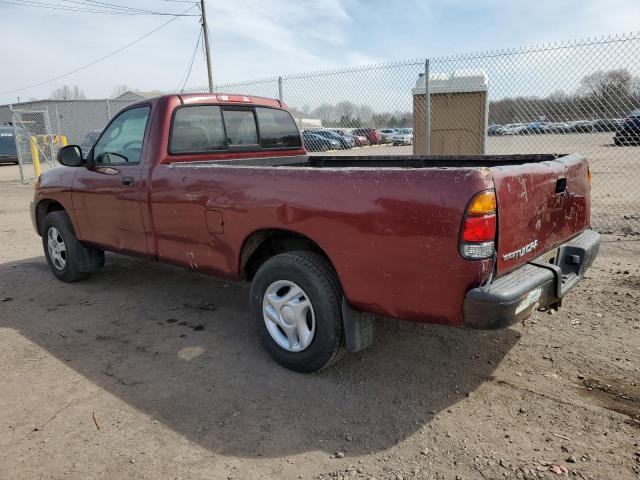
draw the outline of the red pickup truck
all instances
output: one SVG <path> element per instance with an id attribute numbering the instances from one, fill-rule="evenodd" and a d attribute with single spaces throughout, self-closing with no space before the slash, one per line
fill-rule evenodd
<path id="1" fill-rule="evenodd" d="M 307 156 L 298 130 L 286 107 L 277 100 L 236 95 L 192 94 L 165 96 L 131 105 L 113 118 L 85 157 L 78 146 L 63 147 L 57 157 L 63 166 L 46 172 L 38 179 L 31 211 L 35 229 L 42 238 L 46 259 L 54 275 L 67 283 L 84 279 L 104 264 L 104 250 L 139 256 L 225 278 L 251 281 L 250 308 L 265 346 L 278 362 L 296 371 L 313 372 L 334 363 L 346 350 L 357 351 L 372 343 L 376 315 L 426 322 L 483 328 L 503 327 L 529 317 L 535 308 L 557 308 L 566 293 L 574 287 L 596 255 L 601 237 L 590 229 L 590 170 L 582 155 L 442 156 Z"/>

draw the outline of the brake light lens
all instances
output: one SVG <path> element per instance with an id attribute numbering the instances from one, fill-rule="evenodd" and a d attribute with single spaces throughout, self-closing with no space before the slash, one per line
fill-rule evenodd
<path id="1" fill-rule="evenodd" d="M 221 102 L 231 102 L 248 103 L 252 103 L 253 101 L 250 97 L 239 95 L 217 95 L 217 100 Z"/>
<path id="2" fill-rule="evenodd" d="M 492 241 L 495 239 L 496 225 L 496 218 L 495 214 L 478 217 L 468 216 L 465 220 L 462 236 L 462 242 L 483 242 Z"/>
<path id="3" fill-rule="evenodd" d="M 460 238 L 460 253 L 465 259 L 476 260 L 490 258 L 495 254 L 495 242 L 497 223 L 497 216 L 496 218 L 497 206 L 496 196 L 494 190 L 488 190 L 478 194 L 472 199 L 467 208 L 463 222 Z"/>

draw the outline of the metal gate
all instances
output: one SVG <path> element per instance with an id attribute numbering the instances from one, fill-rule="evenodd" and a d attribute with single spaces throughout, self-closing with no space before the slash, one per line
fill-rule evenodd
<path id="1" fill-rule="evenodd" d="M 49 120 L 48 110 L 18 110 L 12 109 L 12 118 L 20 175 L 22 183 L 30 183 L 38 176 L 42 170 L 55 167 L 57 150 L 66 143 L 65 139 L 56 135 L 52 135 Z"/>

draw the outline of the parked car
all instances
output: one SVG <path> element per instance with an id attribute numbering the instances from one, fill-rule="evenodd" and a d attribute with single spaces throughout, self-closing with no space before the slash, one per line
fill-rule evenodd
<path id="1" fill-rule="evenodd" d="M 0 163 L 12 163 L 19 164 L 16 143 L 14 135 L 14 130 L 13 126 L 0 126 Z"/>
<path id="2" fill-rule="evenodd" d="M 370 141 L 369 140 L 364 134 L 356 133 L 352 132 L 351 131 L 350 134 L 354 140 L 355 146 L 358 147 L 366 146 L 370 145 Z"/>
<path id="3" fill-rule="evenodd" d="M 338 140 L 320 135 L 317 134 L 316 131 L 304 131 L 302 135 L 303 140 L 304 144 L 304 148 L 309 151 L 317 152 L 319 151 L 324 152 L 333 149 L 340 149 L 340 143 Z"/>
<path id="4" fill-rule="evenodd" d="M 326 138 L 338 141 L 340 149 L 348 149 L 353 148 L 355 144 L 352 136 L 343 136 L 332 130 L 321 130 L 310 130 L 309 132 Z"/>
<path id="5" fill-rule="evenodd" d="M 360 146 L 363 144 L 358 142 L 363 142 L 367 143 L 366 138 L 362 136 L 358 139 L 353 135 L 349 132 L 341 129 L 333 129 L 332 131 L 341 136 L 345 138 L 347 143 L 352 146 L 348 148 L 352 148 L 356 146 Z"/>
<path id="6" fill-rule="evenodd" d="M 548 124 L 547 127 L 548 132 L 557 134 L 562 133 L 567 133 L 571 130 L 569 124 L 562 122 L 554 122 Z"/>
<path id="7" fill-rule="evenodd" d="M 618 130 L 619 124 L 613 119 L 597 119 L 592 122 L 593 127 L 593 131 L 598 132 L 614 132 Z"/>
<path id="8" fill-rule="evenodd" d="M 593 122 L 585 120 L 580 120 L 582 121 L 577 121 L 569 122 L 569 131 L 572 133 L 591 133 L 593 130 Z"/>
<path id="9" fill-rule="evenodd" d="M 526 127 L 523 133 L 528 134 L 543 134 L 548 133 L 548 122 L 530 122 Z"/>
<path id="10" fill-rule="evenodd" d="M 381 143 L 391 143 L 394 135 L 397 131 L 399 129 L 382 129 L 378 131 L 380 131 L 381 139 Z"/>
<path id="11" fill-rule="evenodd" d="M 360 135 L 365 136 L 371 145 L 376 145 L 381 143 L 382 139 L 380 132 L 374 128 L 360 128 L 353 131 L 352 132 L 353 135 Z"/>
<path id="12" fill-rule="evenodd" d="M 490 125 L 487 130 L 487 134 L 490 136 L 499 135 L 503 127 L 502 125 L 494 124 L 495 125 Z"/>
<path id="13" fill-rule="evenodd" d="M 640 109 L 631 112 L 628 117 L 625 118 L 622 126 L 617 131 L 614 137 L 614 143 L 619 146 L 624 145 L 636 145 L 640 144 Z"/>
<path id="14" fill-rule="evenodd" d="M 511 124 L 504 125 L 500 131 L 500 135 L 515 135 L 526 134 L 527 126 L 523 124 L 519 123 Z"/>
<path id="15" fill-rule="evenodd" d="M 403 128 L 397 130 L 395 134 L 393 135 L 392 140 L 393 145 L 411 145 L 413 138 L 413 128 Z"/>
<path id="16" fill-rule="evenodd" d="M 373 342 L 376 315 L 474 328 L 494 328 L 525 321 L 537 307 L 556 308 L 583 276 L 598 252 L 600 235 L 590 229 L 590 174 L 585 156 L 555 154 L 438 157 L 306 155 L 294 120 L 278 100 L 240 95 L 198 94 L 166 95 L 130 105 L 114 116 L 85 159 L 79 146 L 64 146 L 57 155 L 62 167 L 45 171 L 37 181 L 30 213 L 52 274 L 64 283 L 83 280 L 105 263 L 105 250 L 134 255 L 234 280 L 251 280 L 249 307 L 259 334 L 270 355 L 282 365 L 300 372 L 318 371 L 337 361 L 346 350 L 359 351 Z M 126 285 L 109 286 L 113 294 Z"/>

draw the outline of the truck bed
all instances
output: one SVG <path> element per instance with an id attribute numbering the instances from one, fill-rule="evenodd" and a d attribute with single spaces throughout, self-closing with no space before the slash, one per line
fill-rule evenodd
<path id="1" fill-rule="evenodd" d="M 552 249 L 588 228 L 590 213 L 590 186 L 588 182 L 588 163 L 582 154 L 521 154 L 506 155 L 414 156 L 410 155 L 368 156 L 300 155 L 286 157 L 253 157 L 242 159 L 171 163 L 172 167 L 210 168 L 238 170 L 287 175 L 304 169 L 306 182 L 317 182 L 316 176 L 308 177 L 314 172 L 323 176 L 334 176 L 357 171 L 375 185 L 383 181 L 387 193 L 392 190 L 389 182 L 423 181 L 423 177 L 434 176 L 436 171 L 442 172 L 435 191 L 422 190 L 412 201 L 425 201 L 432 193 L 448 194 L 472 175 L 486 177 L 496 192 L 498 209 L 496 273 L 500 276 Z M 389 175 L 393 172 L 399 173 L 402 180 Z M 344 202 L 354 198 L 345 193 Z M 468 191 L 469 197 L 478 192 Z"/>
<path id="2" fill-rule="evenodd" d="M 323 168 L 406 168 L 410 169 L 421 168 L 458 168 L 489 167 L 513 165 L 521 165 L 529 163 L 538 163 L 556 160 L 567 155 L 549 154 L 522 154 L 518 155 L 461 155 L 453 156 L 441 155 L 427 156 L 405 155 L 364 156 L 305 155 L 286 157 L 260 157 L 241 159 L 234 159 L 230 165 L 230 160 L 198 161 L 198 166 L 213 165 L 255 167 L 277 167 L 281 166 L 292 167 Z M 183 162 L 174 165 L 179 166 Z"/>

